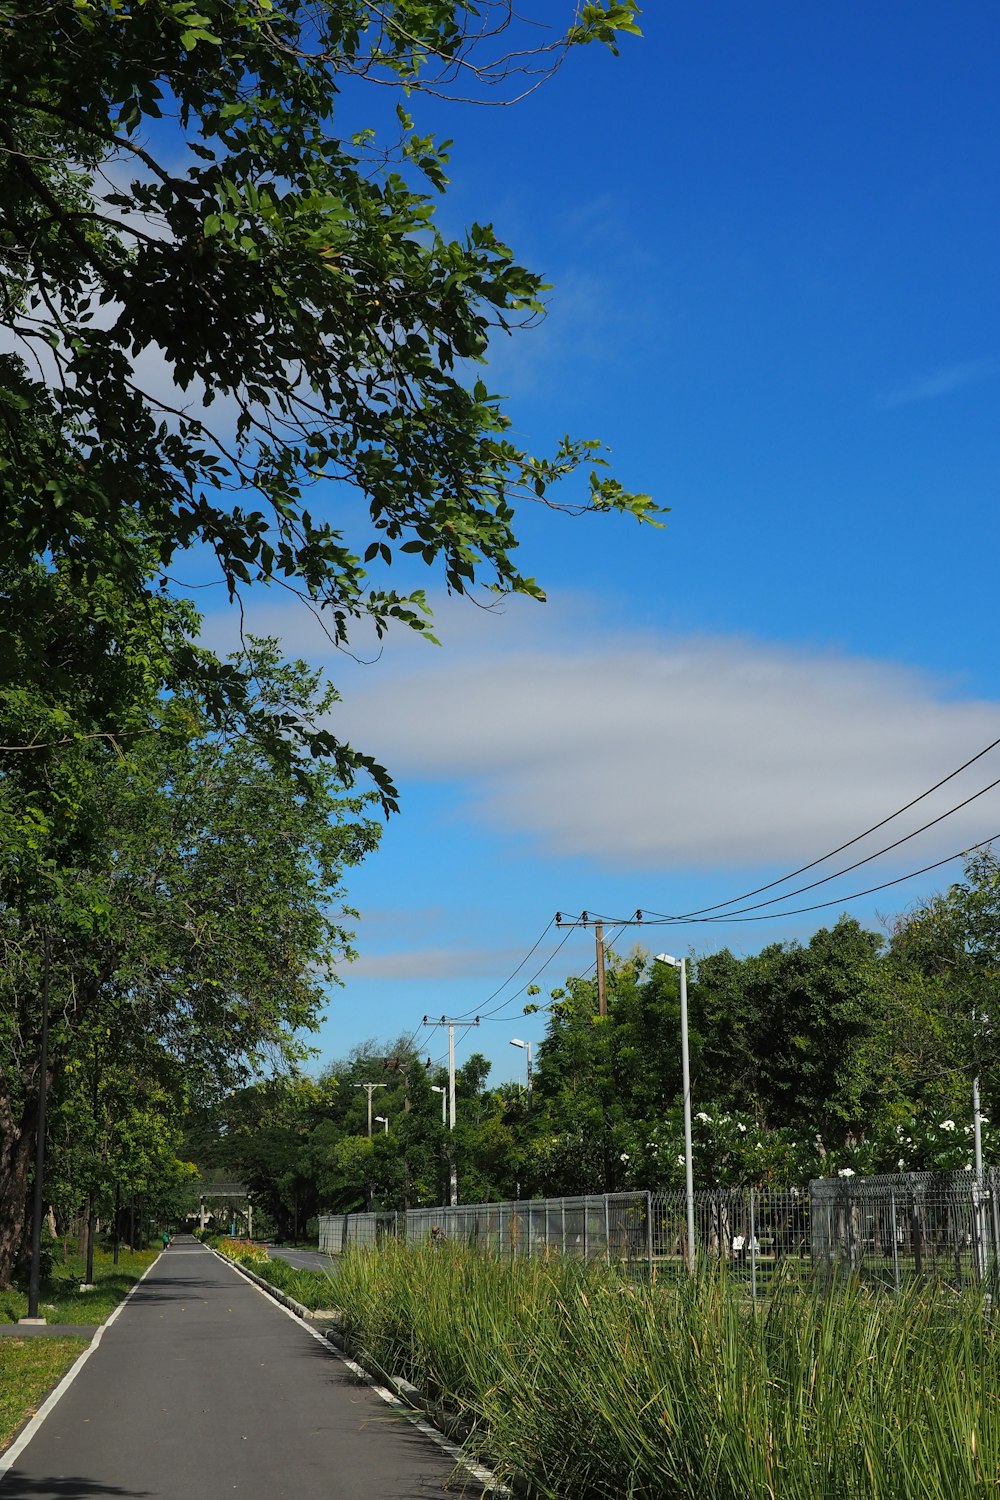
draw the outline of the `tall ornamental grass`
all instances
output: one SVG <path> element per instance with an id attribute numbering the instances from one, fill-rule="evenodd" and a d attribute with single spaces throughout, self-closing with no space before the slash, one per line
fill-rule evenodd
<path id="1" fill-rule="evenodd" d="M 993 1500 L 1000 1485 L 1000 1345 L 989 1299 L 972 1292 L 959 1295 L 938 1286 L 915 1286 L 894 1297 L 849 1282 L 808 1288 L 777 1280 L 764 1303 L 750 1304 L 745 1287 L 710 1275 L 682 1285 L 635 1285 L 607 1269 L 557 1260 L 501 1260 L 450 1246 L 389 1247 L 345 1255 L 330 1294 L 354 1337 L 383 1369 L 404 1376 L 475 1421 L 474 1443 L 503 1474 L 522 1473 L 540 1496 L 715 1500 Z"/>

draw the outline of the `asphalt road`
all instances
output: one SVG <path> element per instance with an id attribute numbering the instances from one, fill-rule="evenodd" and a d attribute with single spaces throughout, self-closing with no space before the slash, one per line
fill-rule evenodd
<path id="1" fill-rule="evenodd" d="M 290 1248 L 268 1245 L 269 1257 L 284 1259 L 297 1269 L 326 1270 L 336 1273 L 336 1259 L 317 1250 L 298 1248 Z"/>
<path id="2" fill-rule="evenodd" d="M 75 1379 L 0 1482 L 0 1500 L 88 1500 L 97 1496 L 124 1500 L 223 1500 L 425 1500 L 442 1495 L 481 1495 L 483 1485 L 456 1472 L 453 1460 L 408 1418 L 356 1378 L 335 1352 L 194 1239 L 179 1236 L 152 1268 Z"/>

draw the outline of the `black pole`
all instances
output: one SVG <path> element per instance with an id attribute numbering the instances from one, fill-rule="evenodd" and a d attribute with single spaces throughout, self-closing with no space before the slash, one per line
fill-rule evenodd
<path id="1" fill-rule="evenodd" d="M 95 1189 L 92 1184 L 88 1201 L 87 1259 L 85 1280 L 88 1285 L 93 1285 L 94 1278 Z M 94 1155 L 93 1170 L 96 1178 L 98 1154 L 97 1138 L 98 1122 L 97 1116 L 99 1092 L 99 1063 L 98 1044 L 95 1037 L 94 1048 L 94 1067 L 92 1091 L 92 1120 L 94 1131 Z"/>
<path id="2" fill-rule="evenodd" d="M 32 1224 L 32 1249 L 29 1282 L 29 1299 L 28 1318 L 38 1319 L 39 1309 L 41 1251 L 41 1229 L 43 1205 L 43 1188 L 47 1070 L 49 993 L 50 940 L 47 928 L 43 935 L 43 1000 L 40 1054 L 40 1072 L 35 1173 Z"/>
<path id="3" fill-rule="evenodd" d="M 114 1214 L 113 1243 L 113 1263 L 116 1267 L 119 1262 L 120 1222 L 120 1185 L 116 1180 L 115 1189 Z"/>
<path id="4" fill-rule="evenodd" d="M 87 1235 L 87 1254 L 85 1278 L 86 1285 L 92 1285 L 94 1278 L 93 1266 L 94 1262 L 95 1202 L 92 1190 L 88 1200 Z"/>

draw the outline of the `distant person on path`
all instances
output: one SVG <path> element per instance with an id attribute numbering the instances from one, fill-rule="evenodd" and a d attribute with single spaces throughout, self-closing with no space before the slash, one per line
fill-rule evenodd
<path id="1" fill-rule="evenodd" d="M 166 1250 L 170 1243 L 170 1236 L 168 1230 L 164 1229 L 162 1236 L 163 1249 Z"/>

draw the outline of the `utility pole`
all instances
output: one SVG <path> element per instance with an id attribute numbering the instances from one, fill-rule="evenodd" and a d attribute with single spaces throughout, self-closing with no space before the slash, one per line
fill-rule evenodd
<path id="1" fill-rule="evenodd" d="M 583 911 L 579 919 L 563 919 L 561 911 L 556 913 L 555 920 L 556 927 L 589 927 L 593 922 L 596 942 L 596 972 L 598 995 L 598 1015 L 603 1018 L 607 1016 L 607 1005 L 604 938 L 604 925 L 603 920 L 589 917 L 587 911 Z M 637 911 L 635 917 L 617 925 L 625 926 L 642 924 L 642 913 Z"/>
<path id="2" fill-rule="evenodd" d="M 597 978 L 598 990 L 598 1001 L 599 1017 L 607 1017 L 607 1007 L 605 973 L 605 958 L 603 934 L 603 923 L 598 920 L 595 924 Z"/>
<path id="3" fill-rule="evenodd" d="M 383 1070 L 392 1072 L 397 1071 L 402 1073 L 404 1084 L 404 1112 L 409 1113 L 411 1109 L 410 1082 L 410 1059 L 394 1056 L 383 1059 Z"/>
<path id="4" fill-rule="evenodd" d="M 353 1087 L 364 1088 L 367 1092 L 367 1133 L 369 1138 L 372 1138 L 373 1129 L 372 1098 L 375 1088 L 388 1087 L 387 1084 L 379 1082 L 366 1082 L 364 1083 L 355 1083 Z"/>
<path id="5" fill-rule="evenodd" d="M 478 1016 L 472 1021 L 443 1017 L 432 1022 L 426 1014 L 423 1018 L 423 1025 L 429 1027 L 447 1027 L 449 1032 L 449 1129 L 454 1132 L 456 1113 L 455 1082 L 455 1051 L 454 1032 L 456 1026 L 470 1027 L 479 1025 L 481 1020 Z M 456 1206 L 458 1202 L 457 1170 L 453 1146 L 449 1152 L 450 1180 L 450 1206 Z"/>

